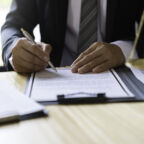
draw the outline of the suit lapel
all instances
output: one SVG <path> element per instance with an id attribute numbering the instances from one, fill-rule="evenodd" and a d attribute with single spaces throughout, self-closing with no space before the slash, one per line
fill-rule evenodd
<path id="1" fill-rule="evenodd" d="M 52 8 L 53 6 L 53 12 L 55 20 L 55 23 L 57 27 L 56 26 L 57 30 L 58 30 L 62 28 L 62 26 L 66 24 L 67 14 L 68 4 L 68 0 L 51 0 L 51 1 L 53 4 Z"/>
<path id="2" fill-rule="evenodd" d="M 55 1 L 54 6 L 55 4 L 55 11 L 57 11 L 56 16 L 56 17 L 58 20 L 62 19 L 62 20 L 66 19 L 68 6 L 68 0 L 53 0 Z"/>
<path id="3" fill-rule="evenodd" d="M 53 4 L 53 14 L 55 29 L 53 34 L 51 34 L 52 39 L 54 47 L 56 48 L 54 50 L 53 48 L 53 53 L 51 55 L 52 60 L 53 58 L 53 62 L 59 65 L 61 60 L 62 52 L 64 50 L 62 50 L 64 46 L 65 35 L 67 20 L 67 16 L 68 4 L 68 0 L 51 0 L 51 1 Z M 55 58 L 56 56 L 57 58 L 57 59 Z"/>
<path id="4" fill-rule="evenodd" d="M 108 43 L 110 40 L 112 35 L 112 31 L 114 27 L 114 22 L 115 18 L 117 15 L 116 16 L 116 11 L 118 4 L 118 0 L 107 0 L 107 9 L 106 24 L 106 35 L 105 39 Z"/>

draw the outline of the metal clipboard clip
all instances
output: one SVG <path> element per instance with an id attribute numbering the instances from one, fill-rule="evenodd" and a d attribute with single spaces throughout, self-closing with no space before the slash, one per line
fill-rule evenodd
<path id="1" fill-rule="evenodd" d="M 106 94 L 104 93 L 97 93 L 99 94 L 91 93 L 80 92 L 78 93 L 69 94 L 63 95 L 58 95 L 57 98 L 59 104 L 82 104 L 97 103 L 102 103 L 106 102 L 107 98 L 106 99 Z"/>

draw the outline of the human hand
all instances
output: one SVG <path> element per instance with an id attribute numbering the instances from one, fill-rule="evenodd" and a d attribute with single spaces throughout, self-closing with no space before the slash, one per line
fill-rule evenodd
<path id="1" fill-rule="evenodd" d="M 21 73 L 27 73 L 36 72 L 44 69 L 48 66 L 48 62 L 50 58 L 50 54 L 52 50 L 52 47 L 48 44 L 43 43 L 35 44 L 32 43 L 25 38 L 20 38 L 12 50 L 12 59 L 15 71 Z"/>
<path id="2" fill-rule="evenodd" d="M 76 59 L 72 65 L 72 70 L 70 70 L 74 73 L 79 73 L 81 74 L 91 72 L 98 73 L 103 72 L 111 68 L 119 66 L 124 63 L 125 59 L 125 58 L 121 50 L 117 45 L 101 42 L 97 42 L 93 44 Z"/>

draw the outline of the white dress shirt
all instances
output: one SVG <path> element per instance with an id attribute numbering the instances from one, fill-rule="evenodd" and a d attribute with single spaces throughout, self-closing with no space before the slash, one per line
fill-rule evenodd
<path id="1" fill-rule="evenodd" d="M 62 66 L 68 66 L 72 64 L 72 63 L 75 59 L 74 55 L 77 51 L 78 40 L 80 27 L 80 23 L 81 7 L 82 0 L 69 0 L 68 11 L 67 23 L 67 27 L 65 41 L 65 45 L 62 58 L 61 65 Z M 104 41 L 105 36 L 106 20 L 107 2 L 107 0 L 98 0 L 98 40 L 96 41 Z M 119 40 L 111 43 L 118 45 L 120 47 L 124 54 L 126 59 L 129 57 L 131 49 L 132 49 L 133 43 L 132 41 L 127 41 Z M 136 53 L 135 52 L 135 57 L 137 57 Z"/>

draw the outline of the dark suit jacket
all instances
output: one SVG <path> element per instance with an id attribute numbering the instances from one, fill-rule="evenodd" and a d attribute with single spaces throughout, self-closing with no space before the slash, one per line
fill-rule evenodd
<path id="1" fill-rule="evenodd" d="M 3 59 L 6 66 L 9 68 L 8 64 L 8 60 L 11 55 L 11 50 L 18 37 L 24 37 L 20 31 L 22 27 L 32 34 L 34 27 L 38 24 L 40 24 L 41 41 L 52 44 L 53 50 L 51 57 L 52 62 L 53 61 L 54 65 L 59 66 L 61 60 L 62 52 L 64 45 L 66 26 L 67 18 L 68 0 L 13 0 L 12 4 L 11 9 L 7 17 L 6 22 L 2 28 L 3 55 Z M 140 13 L 140 8 L 139 10 L 140 4 L 138 3 L 142 0 L 107 0 L 107 12 L 106 29 L 106 33 L 105 42 L 110 42 L 118 40 L 133 40 L 135 36 L 135 31 L 134 27 L 135 27 L 134 23 Z"/>

